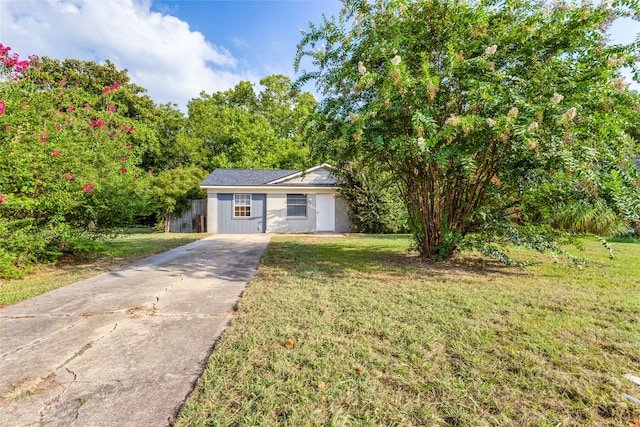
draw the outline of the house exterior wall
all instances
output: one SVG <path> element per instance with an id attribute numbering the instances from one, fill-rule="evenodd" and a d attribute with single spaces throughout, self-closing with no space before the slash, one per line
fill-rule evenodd
<path id="1" fill-rule="evenodd" d="M 311 233 L 315 232 L 316 219 L 314 205 L 315 207 L 315 194 L 307 194 L 307 217 L 287 217 L 287 194 L 302 194 L 303 190 L 298 193 L 277 193 L 267 194 L 267 232 L 280 233 Z"/>
<path id="2" fill-rule="evenodd" d="M 218 194 L 213 192 L 207 192 L 207 232 L 212 233 L 218 233 L 218 204 L 217 202 Z"/>
<path id="3" fill-rule="evenodd" d="M 217 202 L 218 206 L 217 215 L 217 233 L 265 233 L 266 205 L 266 194 L 251 194 L 251 216 L 246 218 L 243 217 L 239 218 L 233 217 L 233 204 L 234 194 L 231 193 L 225 194 L 218 193 Z"/>
<path id="4" fill-rule="evenodd" d="M 345 199 L 336 196 L 335 209 L 335 232 L 351 232 L 351 224 L 349 218 L 349 213 L 350 211 L 348 203 Z"/>
<path id="5" fill-rule="evenodd" d="M 250 191 L 238 191 L 223 193 L 209 191 L 207 199 L 207 231 L 211 233 L 260 233 L 264 232 L 275 233 L 316 233 L 316 199 L 317 189 L 312 193 L 306 193 L 304 188 L 288 189 L 284 192 L 276 188 L 265 189 L 265 193 L 256 193 L 257 188 L 250 190 L 252 195 L 252 218 L 233 218 L 233 194 L 248 194 Z M 345 200 L 336 196 L 334 189 L 320 190 L 321 193 L 334 195 L 335 199 L 334 215 L 335 219 L 335 232 L 351 232 L 351 225 L 349 219 L 349 206 Z M 307 214 L 306 218 L 292 217 L 287 218 L 287 194 L 307 194 Z"/>

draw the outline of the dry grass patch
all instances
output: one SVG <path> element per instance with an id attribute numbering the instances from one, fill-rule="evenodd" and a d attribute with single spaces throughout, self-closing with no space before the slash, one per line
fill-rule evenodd
<path id="1" fill-rule="evenodd" d="M 640 317 L 640 273 L 635 267 L 640 256 L 640 244 L 613 243 L 618 257 L 611 262 L 595 242 L 587 241 L 585 255 L 593 264 L 582 271 L 562 264 L 542 264 L 520 272 L 468 254 L 446 264 L 423 264 L 405 252 L 409 238 L 396 236 L 355 236 L 347 238 L 275 237 L 265 255 L 257 278 L 250 284 L 238 308 L 237 317 L 217 345 L 204 374 L 178 418 L 177 426 L 258 425 L 450 425 L 540 426 L 563 425 L 625 425 L 628 420 L 640 417 L 640 409 L 620 396 L 634 389 L 621 375 L 640 370 L 638 321 Z"/>

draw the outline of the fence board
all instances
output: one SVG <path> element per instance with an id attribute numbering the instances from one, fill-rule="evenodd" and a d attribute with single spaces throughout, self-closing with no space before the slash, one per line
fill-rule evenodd
<path id="1" fill-rule="evenodd" d="M 201 232 L 206 232 L 206 223 L 207 199 L 202 199 L 200 200 L 192 200 L 190 206 L 178 216 L 171 216 L 169 228 L 170 232 L 184 233 Z"/>

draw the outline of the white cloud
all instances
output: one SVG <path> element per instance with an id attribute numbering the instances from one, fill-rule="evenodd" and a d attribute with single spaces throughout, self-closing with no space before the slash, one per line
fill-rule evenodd
<path id="1" fill-rule="evenodd" d="M 68 58 L 94 61 L 101 63 L 109 59 L 120 69 L 126 68 L 133 82 L 147 89 L 150 96 L 157 102 L 173 102 L 183 108 L 189 100 L 197 96 L 203 90 L 209 93 L 230 88 L 241 80 L 257 81 L 256 74 L 243 68 L 228 50 L 208 42 L 200 32 L 190 30 L 188 23 L 172 16 L 152 11 L 150 0 L 2 0 L 0 4 L 0 42 L 25 58 L 32 54 L 60 59 Z"/>

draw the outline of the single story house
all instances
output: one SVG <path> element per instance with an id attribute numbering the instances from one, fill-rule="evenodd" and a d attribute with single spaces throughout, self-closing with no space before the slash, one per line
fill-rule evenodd
<path id="1" fill-rule="evenodd" d="M 304 233 L 327 232 L 346 232 L 351 229 L 348 213 L 348 203 L 337 195 L 337 184 L 331 173 L 332 167 L 326 163 L 303 171 L 295 170 L 216 169 L 199 186 L 207 192 L 207 231 L 214 233 Z"/>

